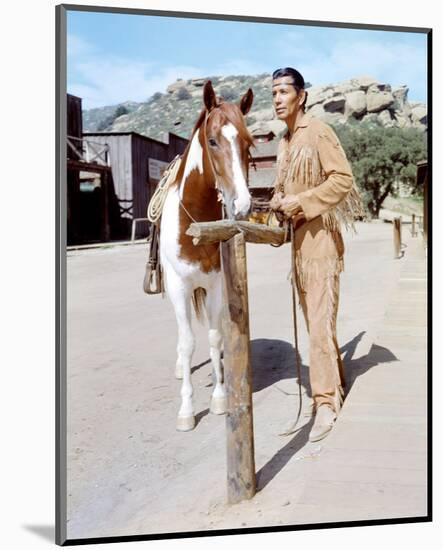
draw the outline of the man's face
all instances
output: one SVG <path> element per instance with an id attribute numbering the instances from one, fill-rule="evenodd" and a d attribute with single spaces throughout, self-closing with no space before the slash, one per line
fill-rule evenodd
<path id="1" fill-rule="evenodd" d="M 293 84 L 293 80 L 291 76 L 285 76 L 274 80 L 273 79 L 272 86 L 273 104 L 278 118 L 279 119 L 285 122 L 296 117 L 298 111 L 303 101 L 303 96 L 304 92 L 302 89 L 298 94 Z"/>

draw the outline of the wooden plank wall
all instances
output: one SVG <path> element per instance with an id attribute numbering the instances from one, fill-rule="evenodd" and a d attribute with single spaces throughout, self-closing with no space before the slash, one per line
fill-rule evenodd
<path id="1" fill-rule="evenodd" d="M 132 164 L 133 186 L 132 190 L 133 196 L 133 217 L 146 217 L 146 211 L 149 199 L 150 199 L 154 189 L 154 185 L 150 182 L 149 167 L 149 158 L 156 159 L 164 162 L 168 162 L 168 145 L 164 143 L 153 140 L 136 135 L 132 135 Z"/>
<path id="2" fill-rule="evenodd" d="M 81 138 L 83 133 L 82 118 L 82 102 L 81 98 L 68 94 L 67 95 L 67 135 L 70 136 Z M 67 144 L 67 157 L 78 161 L 78 156 Z M 81 144 L 74 142 L 78 146 Z"/>

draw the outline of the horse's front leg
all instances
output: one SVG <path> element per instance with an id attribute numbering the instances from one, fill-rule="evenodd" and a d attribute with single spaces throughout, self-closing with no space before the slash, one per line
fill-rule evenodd
<path id="1" fill-rule="evenodd" d="M 221 276 L 218 276 L 215 284 L 207 294 L 206 301 L 206 308 L 209 325 L 209 337 L 210 353 L 215 379 L 215 386 L 211 399 L 210 412 L 214 414 L 224 414 L 227 407 L 221 360 L 221 350 L 223 338 L 221 325 L 222 315 L 222 281 Z"/>
<path id="2" fill-rule="evenodd" d="M 182 376 L 181 398 L 182 400 L 177 419 L 177 430 L 182 431 L 187 431 L 192 430 L 195 426 L 195 416 L 192 399 L 193 393 L 193 389 L 191 377 L 191 365 L 192 357 L 195 347 L 195 340 L 191 324 L 191 295 L 189 291 L 178 278 L 174 281 L 173 277 L 169 276 L 168 289 L 168 293 L 174 307 L 178 328 L 177 360 L 176 365 L 176 377 L 179 372 Z"/>

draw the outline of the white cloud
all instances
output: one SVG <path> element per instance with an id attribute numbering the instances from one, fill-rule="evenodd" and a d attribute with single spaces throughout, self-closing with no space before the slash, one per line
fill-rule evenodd
<path id="1" fill-rule="evenodd" d="M 83 98 L 84 109 L 100 106 L 111 105 L 129 100 L 134 101 L 144 101 L 157 91 L 165 92 L 167 86 L 179 78 L 185 79 L 203 76 L 198 68 L 190 66 L 167 67 L 157 70 L 153 64 L 134 61 L 122 58 L 109 57 L 105 59 L 92 57 L 88 61 L 77 63 L 75 69 L 76 78 L 70 83 L 68 91 Z"/>
<path id="2" fill-rule="evenodd" d="M 68 92 L 83 98 L 83 107 L 87 109 L 107 105 L 112 105 L 129 100 L 134 101 L 144 101 L 157 91 L 165 92 L 167 86 L 179 78 L 186 79 L 204 76 L 198 68 L 192 66 L 158 67 L 152 62 L 142 62 L 98 52 L 93 46 L 80 38 L 70 35 L 68 41 Z"/>
<path id="3" fill-rule="evenodd" d="M 426 57 L 423 48 L 413 45 L 396 42 L 391 39 L 384 41 L 364 40 L 357 38 L 345 41 L 341 40 L 330 44 L 329 48 L 323 44 L 310 47 L 309 41 L 297 32 L 286 33 L 278 42 L 284 53 L 283 59 L 287 61 L 292 60 L 292 66 L 296 67 L 302 73 L 306 80 L 315 85 L 322 85 L 334 83 L 363 75 L 374 77 L 383 83 L 388 83 L 394 86 L 406 84 L 410 89 L 410 97 L 419 96 L 424 97 L 426 92 Z"/>

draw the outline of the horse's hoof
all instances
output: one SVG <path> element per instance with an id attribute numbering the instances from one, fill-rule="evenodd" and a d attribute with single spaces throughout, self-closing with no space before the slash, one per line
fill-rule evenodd
<path id="1" fill-rule="evenodd" d="M 218 415 L 225 414 L 226 412 L 227 405 L 226 404 L 226 397 L 212 397 L 211 402 L 210 409 L 210 413 Z"/>
<path id="2" fill-rule="evenodd" d="M 177 423 L 176 427 L 177 431 L 182 431 L 184 432 L 193 430 L 195 426 L 195 416 L 180 417 L 180 415 L 177 419 Z"/>

